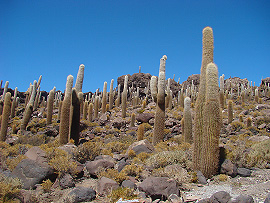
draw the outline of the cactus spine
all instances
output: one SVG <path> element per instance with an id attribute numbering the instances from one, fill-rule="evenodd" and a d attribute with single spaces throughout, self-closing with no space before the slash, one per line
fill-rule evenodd
<path id="1" fill-rule="evenodd" d="M 161 141 L 162 141 L 164 136 L 165 120 L 165 68 L 167 57 L 165 54 L 160 60 L 160 65 L 158 82 L 158 86 L 157 101 L 155 117 L 154 125 L 153 138 L 153 144 L 155 145 Z"/>
<path id="2" fill-rule="evenodd" d="M 60 136 L 60 144 L 64 144 L 68 143 L 69 139 L 69 128 L 70 114 L 71 102 L 72 92 L 73 80 L 73 76 L 71 75 L 70 74 L 67 78 L 66 86 L 65 95 L 63 102 L 61 111 L 60 126 L 59 134 Z"/>
<path id="3" fill-rule="evenodd" d="M 103 88 L 102 101 L 102 113 L 103 115 L 106 111 L 107 97 L 107 83 L 105 80 Z"/>
<path id="4" fill-rule="evenodd" d="M 206 67 L 208 63 L 213 62 L 213 33 L 212 28 L 208 27 L 207 27 L 203 29 L 203 44 L 202 61 L 200 77 L 199 93 L 198 94 L 195 106 L 195 121 L 193 143 L 194 141 L 193 158 L 193 166 L 194 170 L 198 170 L 201 168 L 200 165 L 200 159 L 202 155 L 202 147 L 203 131 L 204 122 L 203 117 L 203 108 L 205 104 L 206 82 Z"/>
<path id="5" fill-rule="evenodd" d="M 122 94 L 122 118 L 125 118 L 126 116 L 127 100 L 127 93 L 128 79 L 128 75 L 125 76 L 124 84 L 124 88 Z"/>
<path id="6" fill-rule="evenodd" d="M 184 122 L 183 120 L 184 124 L 184 142 L 191 143 L 192 143 L 192 125 L 191 108 L 191 99 L 188 97 L 186 97 L 184 101 Z"/>
<path id="7" fill-rule="evenodd" d="M 228 102 L 228 124 L 232 122 L 233 120 L 233 103 L 232 102 L 234 101 L 230 100 Z"/>
<path id="8" fill-rule="evenodd" d="M 0 141 L 4 141 L 6 140 L 8 124 L 9 118 L 11 111 L 11 93 L 8 92 L 5 94 L 3 110 L 2 114 L 1 125 L 0 137 Z"/>
<path id="9" fill-rule="evenodd" d="M 221 114 L 219 97 L 218 74 L 217 66 L 213 63 L 209 63 L 207 66 L 206 75 L 206 93 L 205 98 L 206 102 L 203 108 L 203 122 L 204 126 L 203 131 L 202 148 L 202 152 L 200 160 L 201 161 L 200 168 L 205 177 L 208 178 L 218 173 L 219 159 L 219 138 L 222 120 L 221 122 Z"/>

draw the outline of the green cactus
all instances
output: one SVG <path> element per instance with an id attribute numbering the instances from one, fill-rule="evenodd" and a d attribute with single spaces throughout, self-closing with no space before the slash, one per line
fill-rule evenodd
<path id="1" fill-rule="evenodd" d="M 8 124 L 9 118 L 11 111 L 11 94 L 12 93 L 9 92 L 5 93 L 4 103 L 1 122 L 0 140 L 0 141 L 4 141 L 6 140 Z"/>
<path id="2" fill-rule="evenodd" d="M 107 83 L 105 80 L 103 88 L 102 101 L 102 113 L 103 115 L 106 111 L 107 97 Z"/>
<path id="3" fill-rule="evenodd" d="M 184 101 L 184 122 L 183 120 L 184 124 L 184 142 L 191 143 L 192 143 L 192 124 L 191 107 L 191 99 L 188 97 L 186 97 Z"/>
<path id="4" fill-rule="evenodd" d="M 158 86 L 157 101 L 155 117 L 154 125 L 153 138 L 153 144 L 155 145 L 161 141 L 163 141 L 164 136 L 165 122 L 165 68 L 167 57 L 165 54 L 160 60 L 160 65 L 158 82 Z"/>
<path id="5" fill-rule="evenodd" d="M 132 113 L 131 116 L 131 122 L 130 127 L 134 127 L 135 125 L 135 113 Z"/>
<path id="6" fill-rule="evenodd" d="M 11 111 L 11 118 L 14 118 L 15 114 L 16 107 L 17 105 L 16 99 L 17 97 L 18 89 L 16 86 L 14 93 L 12 104 Z"/>
<path id="7" fill-rule="evenodd" d="M 98 118 L 99 104 L 99 96 L 96 95 L 95 97 L 94 108 L 94 118 L 97 119 Z"/>
<path id="8" fill-rule="evenodd" d="M 247 128 L 251 127 L 252 121 L 251 117 L 248 117 L 247 120 Z"/>
<path id="9" fill-rule="evenodd" d="M 127 88 L 128 84 L 128 75 L 125 76 L 124 84 L 124 88 L 122 94 L 122 103 L 121 101 L 122 107 L 122 118 L 125 118 L 126 116 L 127 100 L 127 90 L 128 86 Z"/>
<path id="10" fill-rule="evenodd" d="M 88 105 L 89 107 L 88 101 L 85 101 L 83 107 L 83 119 L 86 120 L 87 120 L 88 112 Z"/>
<path id="11" fill-rule="evenodd" d="M 114 95 L 113 88 L 114 79 L 112 79 L 110 85 L 109 101 L 109 110 L 111 110 L 113 106 Z"/>
<path id="12" fill-rule="evenodd" d="M 60 126 L 59 130 L 60 140 L 60 144 L 64 144 L 68 143 L 69 139 L 69 135 L 70 127 L 69 128 L 70 117 L 71 101 L 72 95 L 73 77 L 72 75 L 69 75 L 67 78 L 66 86 L 65 95 L 62 106 L 61 111 Z"/>
<path id="13" fill-rule="evenodd" d="M 206 71 L 206 85 L 205 104 L 203 108 L 203 128 L 202 149 L 202 153 L 200 159 L 200 170 L 207 179 L 218 173 L 219 161 L 219 140 L 221 125 L 222 124 L 221 113 L 219 97 L 218 74 L 218 69 L 214 63 L 208 63 Z"/>
<path id="14" fill-rule="evenodd" d="M 139 141 L 144 139 L 144 124 L 140 124 L 138 127 L 137 134 L 137 140 Z"/>
<path id="15" fill-rule="evenodd" d="M 203 137 L 203 127 L 204 125 L 203 120 L 204 122 L 203 115 L 203 108 L 205 104 L 206 82 L 206 68 L 208 63 L 213 62 L 213 33 L 212 28 L 208 27 L 207 27 L 203 29 L 203 47 L 202 60 L 200 77 L 200 81 L 199 90 L 197 98 L 195 105 L 195 118 L 194 129 L 193 140 L 194 144 L 193 157 L 193 169 L 195 170 L 199 170 L 200 168 L 200 158 L 202 155 L 202 145 L 201 145 Z"/>
<path id="16" fill-rule="evenodd" d="M 93 119 L 93 103 L 91 103 L 89 104 L 88 113 L 88 119 L 91 123 Z"/>
<path id="17" fill-rule="evenodd" d="M 47 125 L 49 125 L 52 123 L 53 107 L 54 99 L 54 95 L 55 93 L 53 88 L 52 90 L 50 90 L 47 102 Z"/>

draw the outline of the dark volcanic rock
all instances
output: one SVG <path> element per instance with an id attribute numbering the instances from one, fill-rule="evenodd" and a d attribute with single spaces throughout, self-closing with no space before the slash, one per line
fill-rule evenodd
<path id="1" fill-rule="evenodd" d="M 69 203 L 71 198 L 72 202 L 72 203 L 81 202 L 88 202 L 94 200 L 96 197 L 96 191 L 92 190 L 94 189 L 83 187 L 76 187 L 71 191 L 69 192 L 67 196 L 70 197 L 68 200 Z"/>
<path id="2" fill-rule="evenodd" d="M 220 191 L 215 193 L 210 197 L 210 202 L 213 203 L 226 203 L 230 201 L 231 197 L 229 193 L 224 191 Z"/>
<path id="3" fill-rule="evenodd" d="M 221 166 L 220 173 L 223 173 L 232 177 L 235 177 L 237 174 L 237 169 L 236 165 L 232 163 L 229 159 L 226 159 L 222 164 Z"/>

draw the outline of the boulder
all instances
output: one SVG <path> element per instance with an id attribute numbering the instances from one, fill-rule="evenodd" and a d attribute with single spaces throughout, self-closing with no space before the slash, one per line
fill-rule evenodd
<path id="1" fill-rule="evenodd" d="M 98 191 L 98 192 L 100 195 L 104 195 L 109 194 L 110 191 L 114 189 L 117 189 L 119 186 L 117 182 L 111 179 L 104 177 L 102 177 L 99 181 L 97 185 Z"/>
<path id="2" fill-rule="evenodd" d="M 213 203 L 226 203 L 230 201 L 231 197 L 229 193 L 225 191 L 221 191 L 214 193 L 210 198 L 210 202 Z"/>
<path id="3" fill-rule="evenodd" d="M 122 119 L 124 118 L 119 117 L 115 118 L 112 122 L 112 126 L 116 128 L 120 129 L 120 128 L 125 126 L 127 122 L 125 121 L 127 120 Z"/>
<path id="4" fill-rule="evenodd" d="M 201 171 L 196 171 L 197 179 L 198 179 L 198 183 L 206 185 L 204 184 L 207 184 L 207 181 L 205 177 L 202 173 Z"/>
<path id="5" fill-rule="evenodd" d="M 270 193 L 269 193 L 266 198 L 264 202 L 265 203 L 270 203 Z"/>
<path id="6" fill-rule="evenodd" d="M 94 189 L 83 187 L 76 187 L 68 193 L 66 198 L 69 200 L 67 201 L 64 200 L 63 202 L 77 203 L 78 202 L 88 202 L 94 200 L 96 197 L 96 191 L 92 190 Z"/>
<path id="7" fill-rule="evenodd" d="M 229 159 L 225 159 L 225 161 L 223 162 L 221 166 L 220 173 L 222 173 L 228 175 L 232 177 L 235 177 L 237 174 L 237 169 L 236 165 L 232 163 Z"/>
<path id="8" fill-rule="evenodd" d="M 152 153 L 154 151 L 154 147 L 149 141 L 145 139 L 145 140 L 138 141 L 133 143 L 133 144 L 128 147 L 126 154 L 128 154 L 129 150 L 131 150 L 135 151 L 136 155 L 140 154 L 142 152 L 148 153 Z"/>
<path id="9" fill-rule="evenodd" d="M 247 177 L 251 176 L 252 171 L 250 169 L 242 168 L 238 168 L 237 171 L 238 175 L 242 176 L 243 177 Z"/>
<path id="10" fill-rule="evenodd" d="M 35 146 L 31 148 L 25 153 L 25 156 L 30 159 L 39 163 L 39 164 L 43 164 L 47 165 L 48 163 L 46 158 L 46 154 L 43 150 L 36 146 Z"/>
<path id="11" fill-rule="evenodd" d="M 71 175 L 69 174 L 65 174 L 64 176 L 60 178 L 59 183 L 60 186 L 64 189 L 68 188 L 76 186 L 75 185 L 75 183 Z"/>
<path id="12" fill-rule="evenodd" d="M 136 184 L 130 180 L 124 180 L 121 185 L 123 187 L 134 189 L 136 189 Z"/>
<path id="13" fill-rule="evenodd" d="M 249 195 L 240 195 L 234 200 L 230 202 L 232 203 L 254 203 L 253 197 Z"/>
<path id="14" fill-rule="evenodd" d="M 154 114 L 150 113 L 141 113 L 136 115 L 136 120 L 139 122 L 144 123 L 148 123 L 150 119 L 154 118 Z"/>
<path id="15" fill-rule="evenodd" d="M 97 171 L 98 172 L 100 167 L 106 169 L 110 168 L 114 168 L 114 162 L 109 160 L 104 159 L 100 159 L 98 160 L 90 161 L 86 162 L 86 168 L 90 175 L 95 176 L 97 175 Z"/>
<path id="16" fill-rule="evenodd" d="M 15 178 L 18 178 L 22 181 L 23 185 L 23 189 L 37 188 L 36 187 L 36 185 L 49 178 L 51 179 L 55 179 L 56 178 L 54 172 L 51 167 L 48 166 L 50 165 L 42 164 L 38 163 L 38 162 L 31 159 L 23 159 L 15 168 L 10 175 Z"/>
<path id="17" fill-rule="evenodd" d="M 175 195 L 179 196 L 179 190 L 176 181 L 172 179 L 170 179 L 166 177 L 155 177 L 149 176 L 151 177 L 148 177 L 138 186 L 139 190 L 144 192 L 148 195 L 154 200 L 157 199 L 166 200 L 172 194 L 177 194 Z"/>

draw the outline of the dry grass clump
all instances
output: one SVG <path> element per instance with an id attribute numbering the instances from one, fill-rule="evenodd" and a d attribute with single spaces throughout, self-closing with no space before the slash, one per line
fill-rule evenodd
<path id="1" fill-rule="evenodd" d="M 115 169 L 109 169 L 105 170 L 104 168 L 100 168 L 100 169 L 97 174 L 97 176 L 98 178 L 105 177 L 109 178 L 114 180 L 120 184 L 125 180 L 129 179 L 128 178 L 126 174 L 121 171 L 120 173 Z"/>
<path id="2" fill-rule="evenodd" d="M 18 178 L 15 178 L 7 177 L 0 173 L 0 201 L 3 202 L 20 202 L 17 198 L 22 187 L 22 184 Z"/>
<path id="3" fill-rule="evenodd" d="M 74 156 L 77 161 L 81 163 L 85 163 L 87 161 L 93 161 L 96 156 L 100 155 L 102 143 L 100 142 L 93 142 L 89 141 L 84 143 L 83 144 L 78 146 L 76 150 L 74 150 Z"/>
<path id="4" fill-rule="evenodd" d="M 121 197 L 124 200 L 129 200 L 136 199 L 137 197 L 137 195 L 135 195 L 134 190 L 129 188 L 125 188 L 119 187 L 119 188 L 112 190 L 112 191 L 108 196 L 108 197 L 110 200 L 110 202 L 115 202 L 119 200 Z"/>

